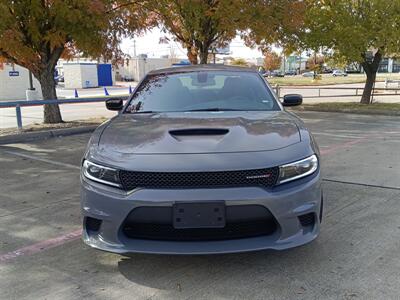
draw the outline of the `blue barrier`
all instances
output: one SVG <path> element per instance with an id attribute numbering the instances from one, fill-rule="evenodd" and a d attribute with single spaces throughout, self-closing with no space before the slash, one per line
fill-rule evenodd
<path id="1" fill-rule="evenodd" d="M 70 104 L 85 103 L 100 102 L 104 102 L 107 100 L 116 99 L 120 99 L 122 98 L 127 99 L 129 95 L 120 95 L 122 96 L 99 97 L 76 99 L 78 98 L 70 98 L 51 100 L 30 100 L 28 101 L 24 100 L 0 102 L 0 108 L 10 108 L 15 107 L 16 111 L 16 116 L 18 129 L 22 129 L 22 116 L 21 107 L 38 106 L 49 104 Z"/>

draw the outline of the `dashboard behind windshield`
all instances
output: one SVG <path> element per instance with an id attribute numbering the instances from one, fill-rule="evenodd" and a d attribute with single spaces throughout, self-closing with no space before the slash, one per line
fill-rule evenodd
<path id="1" fill-rule="evenodd" d="M 135 92 L 125 112 L 129 113 L 162 112 L 209 111 L 239 110 L 240 111 L 268 111 L 281 110 L 271 92 L 263 80 L 258 74 L 250 72 L 230 71 L 196 71 L 194 72 L 188 72 L 168 74 L 160 74 L 148 75 L 142 82 Z"/>

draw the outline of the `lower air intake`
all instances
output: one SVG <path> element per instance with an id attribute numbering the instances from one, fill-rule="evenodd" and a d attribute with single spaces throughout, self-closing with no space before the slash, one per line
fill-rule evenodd
<path id="1" fill-rule="evenodd" d="M 315 222 L 315 213 L 310 213 L 306 214 L 298 216 L 298 218 L 302 226 L 306 227 L 307 226 L 313 226 Z"/>

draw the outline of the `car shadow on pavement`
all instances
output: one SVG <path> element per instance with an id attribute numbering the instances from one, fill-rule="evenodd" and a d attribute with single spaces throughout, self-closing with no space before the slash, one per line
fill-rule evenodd
<path id="1" fill-rule="evenodd" d="M 319 242 L 313 242 L 308 245 L 285 251 L 264 251 L 230 254 L 192 256 L 156 255 L 134 254 L 129 257 L 122 257 L 118 263 L 118 269 L 125 278 L 136 284 L 164 291 L 166 293 L 178 293 L 183 297 L 225 298 L 229 299 L 236 297 L 252 298 L 264 293 L 277 296 L 282 295 L 282 289 L 287 289 L 288 297 L 303 293 L 312 288 L 304 277 L 305 273 L 312 274 L 312 270 L 319 269 L 324 260 L 314 259 L 314 267 L 309 265 L 316 252 L 321 252 Z"/>

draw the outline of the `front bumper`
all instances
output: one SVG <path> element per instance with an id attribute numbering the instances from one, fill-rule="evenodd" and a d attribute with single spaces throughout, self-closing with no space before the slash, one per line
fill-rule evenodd
<path id="1" fill-rule="evenodd" d="M 256 187 L 208 189 L 138 190 L 131 193 L 124 193 L 113 188 L 102 185 L 82 179 L 81 197 L 82 211 L 84 219 L 83 241 L 87 244 L 98 249 L 121 254 L 127 254 L 137 252 L 159 254 L 211 254 L 253 251 L 267 249 L 282 250 L 306 244 L 316 238 L 320 228 L 321 191 L 320 170 L 312 175 L 302 179 L 276 187 L 270 190 Z M 129 238 L 122 232 L 122 226 L 124 221 L 133 209 L 143 206 L 170 206 L 178 202 L 191 202 L 212 201 L 217 200 L 224 201 L 226 206 L 241 205 L 259 205 L 264 206 L 272 213 L 278 224 L 278 229 L 273 233 L 269 235 L 246 238 L 210 241 L 174 241 L 139 239 Z M 101 220 L 101 226 L 96 230 L 91 230 L 84 225 L 87 217 Z M 311 213 L 315 215 L 315 222 L 310 226 L 303 226 L 298 217 Z"/>

